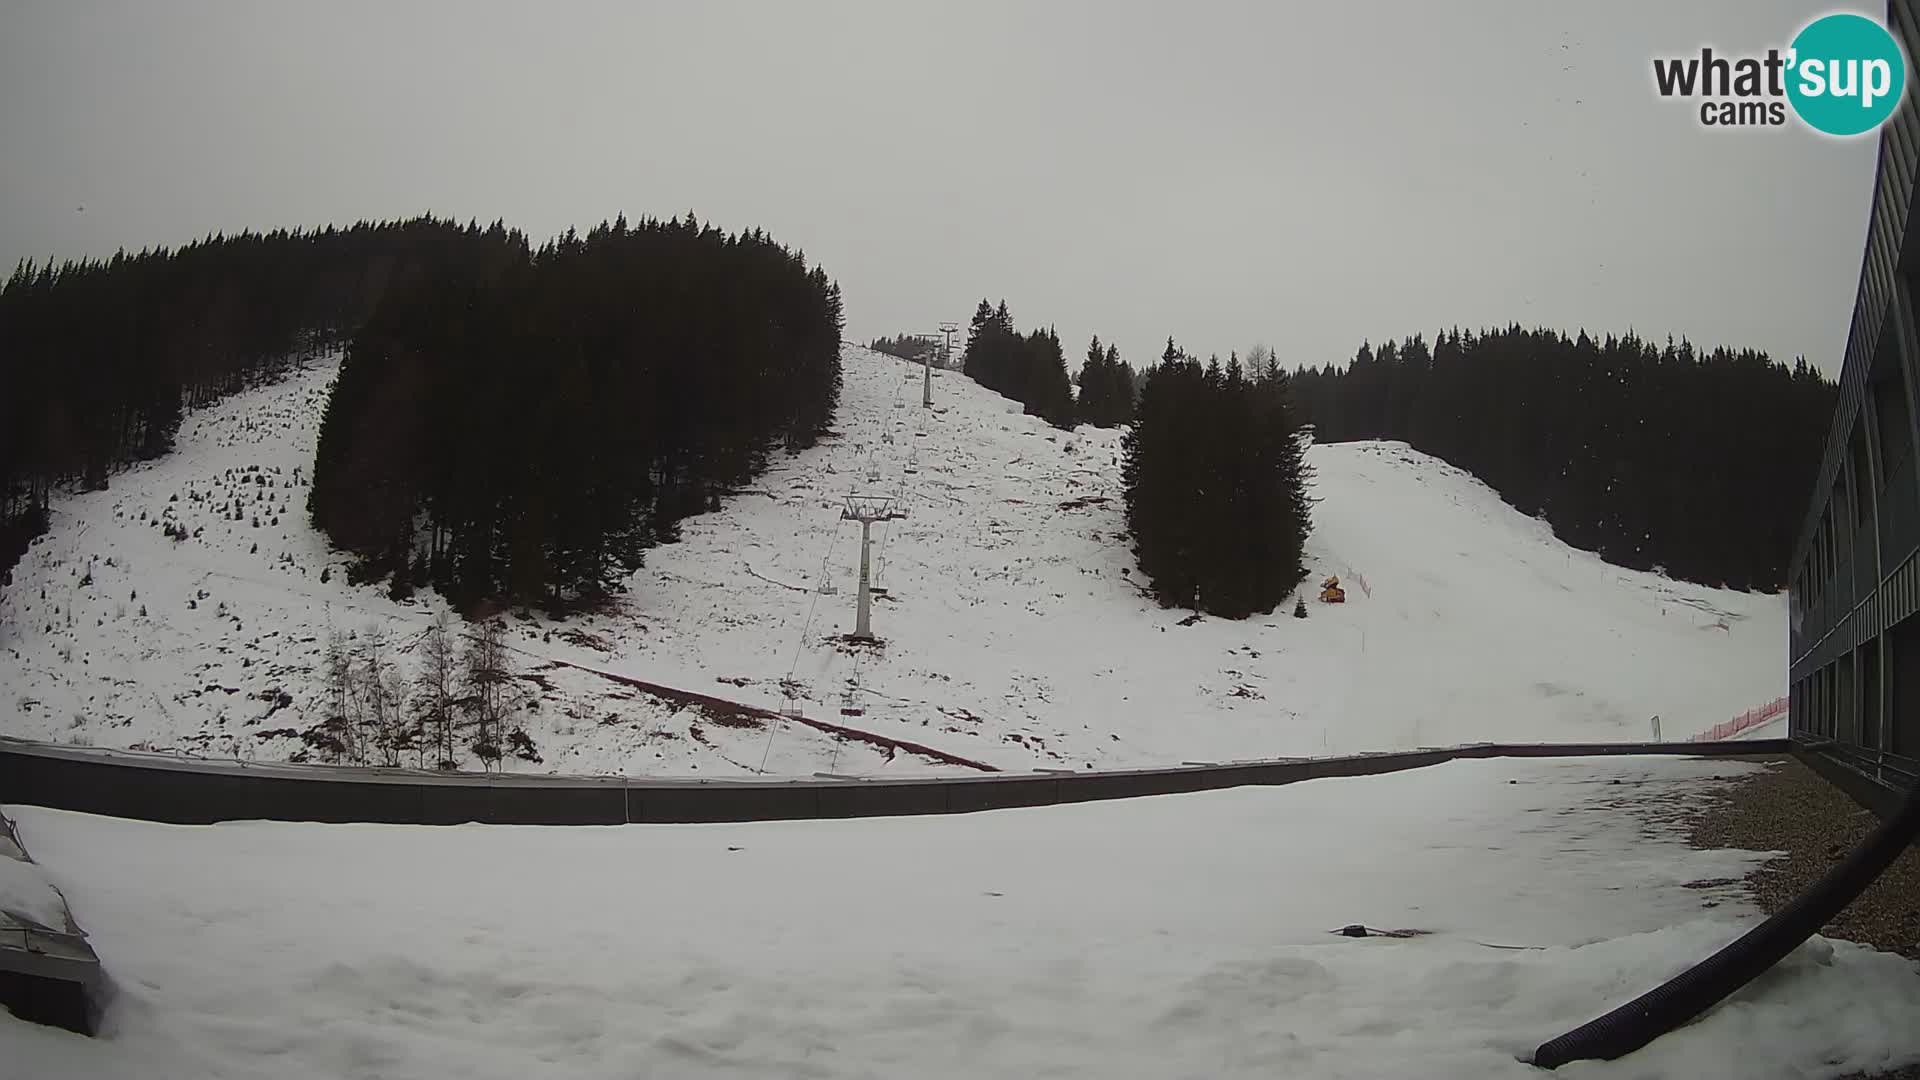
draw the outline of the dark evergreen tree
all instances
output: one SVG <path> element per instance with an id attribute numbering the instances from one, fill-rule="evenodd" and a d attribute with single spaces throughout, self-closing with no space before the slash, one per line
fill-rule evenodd
<path id="1" fill-rule="evenodd" d="M 868 348 L 915 363 L 929 362 L 938 369 L 948 366 L 942 355 L 943 339 L 921 335 L 902 333 L 893 337 L 879 337 L 869 343 Z"/>
<path id="2" fill-rule="evenodd" d="M 1075 407 L 1073 389 L 1057 334 L 1053 329 L 1032 331 L 1023 336 L 1016 331 L 1004 299 L 996 310 L 983 298 L 971 319 L 961 370 L 983 386 L 1023 404 L 1025 413 L 1039 416 L 1055 426 L 1070 429 L 1074 423 Z"/>
<path id="3" fill-rule="evenodd" d="M 1075 424 L 1075 406 L 1073 389 L 1061 344 L 1056 330 L 1050 327 L 1047 331 L 1033 331 L 1025 338 L 1022 361 L 1028 381 L 1024 400 L 1027 413 L 1039 416 L 1056 427 L 1070 430 Z"/>
<path id="4" fill-rule="evenodd" d="M 1171 340 L 1160 364 L 1145 375 L 1131 430 L 1123 437 L 1126 515 L 1138 562 L 1158 602 L 1237 619 L 1276 608 L 1302 580 L 1304 543 L 1311 526 L 1303 443 L 1308 433 L 1296 421 L 1285 376 L 1250 378 L 1235 356 L 1224 367 L 1215 359 L 1204 367 L 1178 350 Z"/>
<path id="5" fill-rule="evenodd" d="M 1134 369 L 1123 361 L 1116 346 L 1109 344 L 1105 363 L 1115 383 L 1114 404 L 1116 423 L 1129 422 L 1138 397 L 1138 381 Z"/>
<path id="6" fill-rule="evenodd" d="M 525 239 L 497 223 L 489 228 L 426 218 L 334 228 L 213 236 L 185 247 L 116 254 L 111 259 L 19 264 L 0 293 L 0 463 L 0 579 L 46 522 L 49 493 L 61 484 L 103 488 L 116 468 L 168 452 L 185 410 L 205 406 L 234 391 L 277 378 L 290 367 L 306 363 L 349 337 L 388 294 L 455 266 L 482 270 L 524 256 Z"/>
<path id="7" fill-rule="evenodd" d="M 1302 371 L 1292 380 L 1320 440 L 1399 439 L 1475 474 L 1523 513 L 1544 517 L 1564 541 L 1631 569 L 1659 569 L 1684 580 L 1769 591 L 1782 586 L 1803 507 L 1779 493 L 1805 491 L 1815 480 L 1836 395 L 1836 387 L 1802 360 L 1790 368 L 1752 350 L 1697 350 L 1685 340 L 1657 345 L 1630 334 L 1596 337 L 1512 326 L 1472 334 L 1455 329 L 1436 335 L 1430 352 L 1419 336 L 1376 352 L 1365 345 L 1347 367 Z"/>
<path id="8" fill-rule="evenodd" d="M 1091 341 L 1079 377 L 1078 417 L 1080 422 L 1106 427 L 1127 423 L 1132 418 L 1135 395 L 1133 371 L 1121 361 L 1117 347 L 1110 345 L 1103 348 L 1096 334 Z"/>
<path id="9" fill-rule="evenodd" d="M 685 220 L 604 223 L 583 237 L 573 231 L 518 259 L 491 266 L 453 268 L 392 296 L 351 341 L 322 424 L 309 503 L 314 522 L 340 546 L 363 556 L 363 575 L 407 574 L 424 562 L 429 580 L 457 604 L 502 597 L 552 608 L 595 602 L 620 586 L 652 545 L 674 539 L 681 518 L 718 507 L 721 495 L 760 473 L 774 449 L 808 447 L 828 425 L 840 388 L 841 297 L 824 273 L 759 232 L 732 235 Z"/>

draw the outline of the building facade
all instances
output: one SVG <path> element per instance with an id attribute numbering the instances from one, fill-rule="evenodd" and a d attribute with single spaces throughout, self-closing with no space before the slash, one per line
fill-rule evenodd
<path id="1" fill-rule="evenodd" d="M 1920 128 L 1910 96 L 1881 131 L 1868 238 L 1839 386 L 1839 398 L 1820 471 L 1790 567 L 1790 727 L 1796 742 L 1884 788 L 1907 789 L 1920 777 L 1920 465 L 1917 396 L 1920 385 L 1920 243 L 1913 211 L 1916 164 L 1920 162 Z M 1911 57 L 1920 56 L 1914 0 L 1891 0 L 1887 23 Z"/>

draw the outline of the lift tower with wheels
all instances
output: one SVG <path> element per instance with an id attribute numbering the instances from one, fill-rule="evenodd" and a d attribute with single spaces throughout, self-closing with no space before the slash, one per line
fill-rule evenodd
<path id="1" fill-rule="evenodd" d="M 889 496 L 867 495 L 847 495 L 842 517 L 862 523 L 862 533 L 856 628 L 850 636 L 853 640 L 871 642 L 877 640 L 870 628 L 870 543 L 871 525 L 875 522 L 902 516 L 892 512 L 893 497 Z"/>
<path id="2" fill-rule="evenodd" d="M 942 354 L 944 366 L 951 368 L 951 348 L 952 336 L 958 329 L 958 323 L 944 322 L 940 326 L 943 342 Z M 924 357 L 923 408 L 931 408 L 931 348 Z"/>

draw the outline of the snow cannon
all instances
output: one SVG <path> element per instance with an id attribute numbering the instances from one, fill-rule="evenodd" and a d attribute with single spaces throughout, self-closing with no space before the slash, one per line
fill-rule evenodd
<path id="1" fill-rule="evenodd" d="M 1338 576 L 1329 576 L 1322 584 L 1322 590 L 1320 594 L 1320 600 L 1324 603 L 1345 603 L 1345 592 L 1340 586 Z"/>

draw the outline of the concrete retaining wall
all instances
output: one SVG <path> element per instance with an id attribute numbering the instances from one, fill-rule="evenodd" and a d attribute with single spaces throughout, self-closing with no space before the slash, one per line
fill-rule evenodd
<path id="1" fill-rule="evenodd" d="M 1691 756 L 1783 754 L 1789 749 L 1785 739 L 1719 743 L 1473 745 L 1333 758 L 1295 759 L 1088 773 L 1040 773 L 864 780 L 689 780 L 645 778 L 446 774 L 410 770 L 250 763 L 61 746 L 0 738 L 0 801 L 186 825 L 238 820 L 447 824 L 461 823 L 552 824 L 680 823 L 944 814 L 1289 783 L 1325 777 L 1373 775 L 1433 765 L 1460 758 L 1674 754 Z"/>

